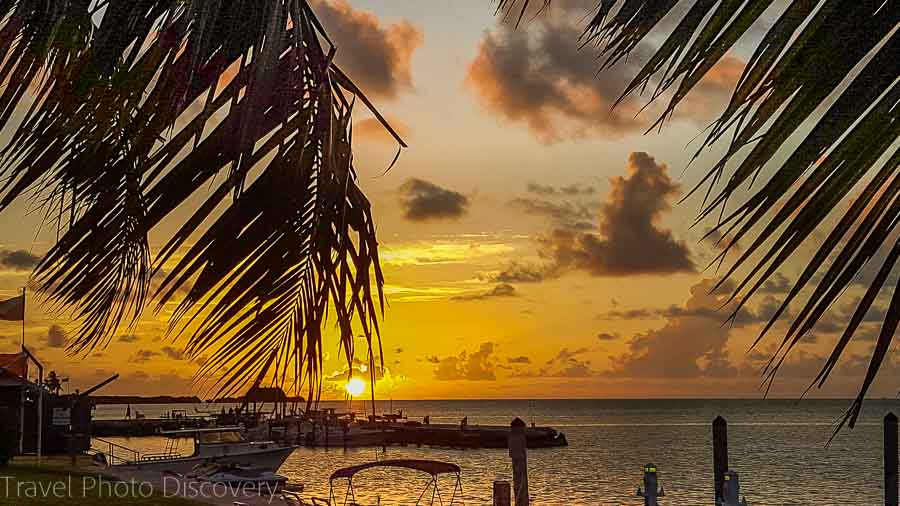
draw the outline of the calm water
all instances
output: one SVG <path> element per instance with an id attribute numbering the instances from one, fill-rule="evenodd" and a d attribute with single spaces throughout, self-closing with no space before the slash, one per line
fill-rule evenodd
<path id="1" fill-rule="evenodd" d="M 528 452 L 532 502 L 541 505 L 599 504 L 608 505 L 641 505 L 641 500 L 632 496 L 641 477 L 641 466 L 652 461 L 659 466 L 666 494 L 663 505 L 709 505 L 712 488 L 711 420 L 718 414 L 729 420 L 729 454 L 731 467 L 740 473 L 743 492 L 751 505 L 876 505 L 882 501 L 881 417 L 889 410 L 900 411 L 898 401 L 869 401 L 857 429 L 841 433 L 829 447 L 825 447 L 835 422 L 849 405 L 849 401 L 735 401 L 679 400 L 653 401 L 560 400 L 546 401 L 394 401 L 392 406 L 415 420 L 429 414 L 433 423 L 457 423 L 465 415 L 471 424 L 508 424 L 513 415 L 566 432 L 570 447 L 557 449 L 536 449 Z M 426 458 L 456 463 L 463 468 L 464 505 L 490 504 L 492 481 L 511 478 L 511 467 L 506 450 L 455 450 L 389 447 L 386 452 L 373 449 L 340 450 L 300 449 L 285 463 L 280 472 L 303 484 L 312 495 L 328 497 L 328 476 L 337 468 L 385 458 Z M 353 480 L 358 499 L 374 504 L 379 497 L 382 504 L 413 504 L 429 480 L 402 470 L 387 474 L 375 471 L 360 474 Z M 133 447 L 154 448 L 162 443 L 157 438 L 118 440 Z M 125 407 L 98 406 L 97 417 L 122 417 Z M 149 417 L 170 408 L 159 406 L 139 406 Z M 454 484 L 449 480 L 440 483 L 441 493 L 451 493 Z"/>

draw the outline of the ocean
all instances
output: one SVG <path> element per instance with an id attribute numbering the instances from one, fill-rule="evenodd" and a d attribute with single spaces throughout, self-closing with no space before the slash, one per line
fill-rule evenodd
<path id="1" fill-rule="evenodd" d="M 394 411 L 401 409 L 413 421 L 429 415 L 432 423 L 457 423 L 466 415 L 469 425 L 506 425 L 516 416 L 539 426 L 551 426 L 567 434 L 569 447 L 530 450 L 528 456 L 530 491 L 533 505 L 640 505 L 644 502 L 634 494 L 646 463 L 657 464 L 666 495 L 661 501 L 662 506 L 713 504 L 711 421 L 719 414 L 728 420 L 730 467 L 739 473 L 742 493 L 750 505 L 872 506 L 883 503 L 882 418 L 890 409 L 900 414 L 900 400 L 868 400 L 856 429 L 843 431 L 828 445 L 836 423 L 851 403 L 847 400 L 488 400 L 480 401 L 392 401 Z M 511 480 L 511 465 L 506 450 L 456 450 L 421 447 L 390 447 L 384 449 L 297 449 L 279 472 L 306 486 L 306 496 L 329 496 L 329 475 L 338 468 L 383 459 L 431 459 L 455 463 L 462 467 L 462 505 L 490 505 L 493 480 Z M 374 470 L 359 474 L 353 481 L 357 500 L 365 504 L 413 504 L 431 479 L 405 470 L 386 472 Z M 109 438 L 127 446 L 149 451 L 163 446 L 162 438 Z M 166 406 L 133 406 L 150 417 L 172 409 L 194 410 L 192 405 Z M 95 418 L 123 418 L 125 406 L 98 406 Z M 438 485 L 445 505 L 455 480 L 442 479 Z M 342 500 L 347 485 L 336 484 L 335 495 Z M 325 407 L 346 408 L 346 403 L 323 403 Z M 378 413 L 389 410 L 388 401 L 378 404 Z M 353 408 L 361 412 L 362 402 L 356 402 Z"/>

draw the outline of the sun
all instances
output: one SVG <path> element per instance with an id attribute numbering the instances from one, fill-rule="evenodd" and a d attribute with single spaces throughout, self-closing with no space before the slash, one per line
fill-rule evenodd
<path id="1" fill-rule="evenodd" d="M 364 381 L 358 378 L 352 378 L 345 386 L 347 392 L 352 396 L 358 396 L 362 394 L 365 390 L 366 386 Z"/>

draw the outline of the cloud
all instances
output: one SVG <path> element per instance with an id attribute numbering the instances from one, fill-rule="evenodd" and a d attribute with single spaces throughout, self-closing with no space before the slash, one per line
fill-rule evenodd
<path id="1" fill-rule="evenodd" d="M 552 260 L 552 270 L 569 269 L 583 270 L 595 276 L 626 276 L 648 274 L 669 274 L 695 271 L 688 247 L 673 237 L 671 231 L 660 228 L 658 224 L 664 212 L 670 210 L 670 201 L 678 191 L 678 185 L 669 178 L 666 167 L 646 153 L 636 152 L 629 156 L 627 177 L 618 177 L 611 180 L 612 189 L 608 201 L 601 207 L 599 234 L 587 233 L 558 229 L 542 240 L 542 255 Z"/>
<path id="2" fill-rule="evenodd" d="M 136 342 L 140 339 L 137 335 L 131 334 L 125 334 L 127 335 L 123 335 L 119 336 L 118 341 L 126 343 L 132 343 Z"/>
<path id="3" fill-rule="evenodd" d="M 604 342 L 620 340 L 620 336 L 618 334 L 603 332 L 597 334 L 597 339 Z"/>
<path id="4" fill-rule="evenodd" d="M 787 294 L 793 286 L 792 282 L 784 275 L 780 272 L 776 272 L 765 281 L 758 291 L 761 293 L 776 294 Z"/>
<path id="5" fill-rule="evenodd" d="M 66 346 L 68 336 L 65 329 L 58 325 L 52 325 L 48 330 L 46 338 L 46 345 L 50 348 L 62 348 Z"/>
<path id="6" fill-rule="evenodd" d="M 41 257 L 25 250 L 0 250 L 0 266 L 16 271 L 30 271 L 39 264 Z"/>
<path id="7" fill-rule="evenodd" d="M 483 275 L 482 278 L 490 281 L 504 283 L 537 283 L 549 279 L 557 277 L 558 273 L 553 271 L 553 266 L 522 263 L 513 261 L 508 267 L 497 273 Z"/>
<path id="8" fill-rule="evenodd" d="M 595 194 L 596 191 L 594 187 L 590 186 L 584 186 L 577 184 L 561 187 L 557 187 L 549 185 L 544 185 L 537 183 L 528 183 L 526 188 L 529 193 L 546 196 L 555 196 L 559 195 L 568 196 L 591 195 Z"/>
<path id="9" fill-rule="evenodd" d="M 520 197 L 511 201 L 511 205 L 527 214 L 549 218 L 558 226 L 579 230 L 590 230 L 596 227 L 591 221 L 594 215 L 589 205 L 583 202 L 574 202 L 566 201 L 558 202 L 542 199 L 526 197 Z"/>
<path id="10" fill-rule="evenodd" d="M 424 42 L 424 33 L 420 28 L 406 20 L 387 26 L 372 13 L 354 8 L 345 0 L 315 0 L 311 3 L 314 11 L 337 47 L 336 62 L 359 87 L 370 97 L 395 98 L 401 91 L 412 88 L 412 59 L 415 52 Z"/>
<path id="11" fill-rule="evenodd" d="M 166 346 L 161 349 L 162 354 L 171 359 L 176 360 L 181 360 L 185 359 L 183 351 L 177 349 L 170 346 Z"/>
<path id="12" fill-rule="evenodd" d="M 519 296 L 514 286 L 506 283 L 502 283 L 497 285 L 493 288 L 487 291 L 475 294 L 461 295 L 452 297 L 451 300 L 456 301 L 473 301 L 490 299 L 495 298 L 505 298 Z"/>
<path id="13" fill-rule="evenodd" d="M 516 357 L 508 357 L 507 359 L 507 363 L 512 364 L 531 364 L 531 361 L 529 357 L 525 356 L 518 356 Z"/>
<path id="14" fill-rule="evenodd" d="M 598 74 L 598 52 L 594 44 L 583 45 L 584 20 L 596 14 L 597 0 L 554 0 L 552 8 L 536 16 L 535 8 L 526 16 L 531 20 L 527 29 L 516 29 L 508 22 L 485 35 L 468 70 L 467 84 L 486 108 L 507 121 L 524 124 L 542 142 L 553 143 L 569 138 L 581 138 L 589 136 L 618 137 L 643 131 L 662 112 L 671 92 L 665 94 L 648 107 L 645 115 L 638 116 L 647 99 L 634 92 L 613 107 L 629 83 L 656 50 L 659 38 L 652 37 L 640 42 L 627 57 Z M 745 66 L 745 61 L 726 55 L 713 67 L 676 108 L 673 118 L 705 126 L 723 110 Z M 686 13 L 683 2 L 662 19 L 660 33 L 669 33 Z M 647 87 L 652 90 L 659 83 L 655 76 Z"/>
<path id="15" fill-rule="evenodd" d="M 628 162 L 628 176 L 610 179 L 611 191 L 606 202 L 600 206 L 598 232 L 582 232 L 578 227 L 558 228 L 539 238 L 539 255 L 546 260 L 541 263 L 529 263 L 514 262 L 498 273 L 486 276 L 492 282 L 540 282 L 558 277 L 568 271 L 576 270 L 585 271 L 594 276 L 619 277 L 655 274 L 659 275 L 696 272 L 691 254 L 684 242 L 675 239 L 671 231 L 660 227 L 659 223 L 664 213 L 671 209 L 670 202 L 680 187 L 668 177 L 667 168 L 645 152 L 635 152 L 630 154 Z M 545 214 L 572 218 L 575 208 L 546 206 L 537 208 Z M 547 186 L 538 189 L 546 193 Z"/>
<path id="16" fill-rule="evenodd" d="M 519 370 L 512 374 L 516 377 L 565 378 L 585 378 L 597 375 L 590 362 L 579 357 L 590 352 L 589 348 L 580 348 L 573 350 L 566 348 L 562 348 L 556 355 L 545 363 L 545 365 L 535 370 Z"/>
<path id="17" fill-rule="evenodd" d="M 627 83 L 627 76 L 638 69 L 628 63 L 612 69 L 599 80 L 596 75 L 597 63 L 587 51 L 579 51 L 579 39 L 583 29 L 569 16 L 540 16 L 529 30 L 515 29 L 507 25 L 487 33 L 480 43 L 476 57 L 470 64 L 467 74 L 467 84 L 486 108 L 508 121 L 525 124 L 538 139 L 545 143 L 555 143 L 569 137 L 581 138 L 599 134 L 616 137 L 639 131 L 643 126 L 641 121 L 635 118 L 639 108 L 634 101 L 628 100 L 615 109 L 610 109 Z"/>
<path id="18" fill-rule="evenodd" d="M 129 360 L 129 362 L 136 363 L 145 363 L 156 357 L 160 356 L 160 353 L 152 350 L 141 349 L 136 352 Z"/>
<path id="19" fill-rule="evenodd" d="M 630 340 L 626 351 L 611 359 L 612 366 L 607 375 L 614 377 L 694 378 L 703 376 L 716 377 L 734 375 L 738 370 L 727 362 L 727 343 L 733 327 L 716 323 L 706 315 L 714 313 L 723 305 L 726 295 L 708 293 L 715 284 L 715 280 L 703 280 L 691 288 L 691 296 L 685 304 L 682 312 L 673 312 L 666 320 L 665 326 L 636 335 Z"/>
<path id="20" fill-rule="evenodd" d="M 493 356 L 495 345 L 490 342 L 484 342 L 477 352 L 469 353 L 463 351 L 457 356 L 451 356 L 439 359 L 435 356 L 437 366 L 434 373 L 434 379 L 441 381 L 453 381 L 457 380 L 478 381 L 492 381 L 496 379 L 495 368 L 496 362 Z M 428 361 L 434 362 L 430 357 Z"/>
<path id="21" fill-rule="evenodd" d="M 466 214 L 470 203 L 468 197 L 460 193 L 446 189 L 429 182 L 415 178 L 411 178 L 399 188 L 401 196 L 401 205 L 404 210 L 404 215 L 407 220 L 418 222 L 437 220 L 459 219 Z"/>

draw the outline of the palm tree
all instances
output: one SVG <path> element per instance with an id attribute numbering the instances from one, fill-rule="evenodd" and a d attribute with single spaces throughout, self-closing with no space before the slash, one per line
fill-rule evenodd
<path id="1" fill-rule="evenodd" d="M 10 141 L 0 153 L 0 210 L 26 195 L 38 201 L 48 221 L 55 223 L 60 236 L 33 273 L 50 308 L 71 310 L 79 325 L 68 346 L 72 353 L 88 352 L 107 343 L 120 325 L 134 323 L 153 297 L 158 309 L 181 294 L 170 324 L 173 334 L 191 333 L 185 349 L 193 357 L 209 353 L 197 376 L 218 375 L 212 386 L 226 396 L 264 372 L 273 361 L 277 381 L 308 385 L 312 399 L 320 385 L 322 330 L 327 316 L 333 316 L 348 362 L 354 357 L 354 335 L 364 334 L 370 349 L 377 336 L 383 281 L 369 202 L 356 184 L 351 148 L 351 112 L 357 100 L 370 108 L 402 146 L 402 141 L 333 60 L 336 51 L 306 0 L 6 0 L 0 4 L 0 128 L 15 127 Z M 147 235 L 195 195 L 203 200 L 152 258 Z"/>
<path id="2" fill-rule="evenodd" d="M 149 300 L 152 276 L 164 277 L 153 295 L 159 308 L 181 290 L 187 293 L 171 320 L 176 334 L 189 332 L 188 353 L 212 353 L 200 374 L 226 368 L 216 385 L 224 395 L 274 366 L 279 378 L 303 378 L 313 399 L 320 384 L 322 326 L 329 311 L 334 315 L 348 361 L 352 359 L 354 329 L 361 329 L 369 344 L 368 358 L 374 360 L 383 285 L 369 205 L 356 183 L 352 163 L 350 113 L 355 97 L 374 110 L 370 102 L 333 62 L 334 48 L 306 0 L 70 0 L 66 1 L 14 0 L 0 4 L 0 75 L 10 76 L 0 102 L 0 127 L 6 125 L 30 88 L 38 92 L 3 155 L 0 211 L 28 191 L 38 194 L 49 218 L 62 226 L 62 235 L 35 272 L 46 296 L 60 307 L 74 308 L 81 325 L 70 348 L 77 353 L 105 343 L 123 320 L 135 320 Z M 623 96 L 655 86 L 650 101 L 672 92 L 658 127 L 710 70 L 776 2 L 783 12 L 758 43 L 724 112 L 709 128 L 700 151 L 729 135 L 728 149 L 694 191 L 707 187 L 698 221 L 716 220 L 712 232 L 729 236 L 719 261 L 741 240 L 748 241 L 722 280 L 743 274 L 732 297 L 738 310 L 820 229 L 831 228 L 760 338 L 801 294 L 806 299 L 766 371 L 771 381 L 785 357 L 881 248 L 895 241 L 814 384 L 825 381 L 884 286 L 900 252 L 894 229 L 900 213 L 899 107 L 900 11 L 892 1 L 599 0 L 594 16 L 585 29 L 583 43 L 598 45 L 603 69 L 627 57 L 673 9 L 687 11 L 624 91 Z M 225 177 L 152 260 L 146 234 L 221 172 Z M 895 288 L 864 382 L 847 418 L 852 426 L 900 321 L 900 295 Z M 496 0 L 498 11 L 522 20 L 529 7 L 546 7 L 551 0 Z M 759 177 L 766 181 L 732 210 L 726 206 Z M 833 222 L 830 212 L 845 202 L 848 209 Z"/>
<path id="3" fill-rule="evenodd" d="M 718 284 L 737 277 L 738 282 L 729 302 L 736 302 L 732 318 L 789 258 L 804 258 L 800 247 L 805 244 L 817 247 L 783 302 L 756 340 L 758 344 L 794 300 L 806 298 L 765 370 L 769 386 L 788 353 L 813 327 L 871 259 L 882 262 L 812 386 L 822 387 L 880 293 L 890 294 L 891 299 L 862 386 L 844 421 L 854 426 L 864 398 L 888 352 L 900 318 L 900 289 L 886 285 L 900 253 L 900 240 L 895 229 L 900 213 L 900 7 L 897 2 L 880 0 L 822 1 L 600 0 L 583 34 L 583 43 L 598 46 L 602 70 L 627 57 L 673 10 L 684 9 L 684 14 L 624 91 L 622 97 L 655 85 L 650 101 L 668 92 L 672 95 L 660 118 L 650 128 L 659 127 L 685 97 L 770 8 L 781 13 L 756 46 L 724 112 L 710 127 L 696 154 L 725 137 L 731 137 L 724 154 L 691 193 L 706 189 L 697 222 L 715 220 L 709 234 L 726 238 L 716 265 L 742 240 L 747 241 Z M 551 0 L 499 0 L 499 10 L 522 20 L 528 8 L 546 8 Z M 744 199 L 737 193 L 750 187 L 758 178 L 766 181 Z M 741 202 L 732 209 L 727 204 L 735 200 Z M 824 240 L 814 234 L 825 230 Z"/>

